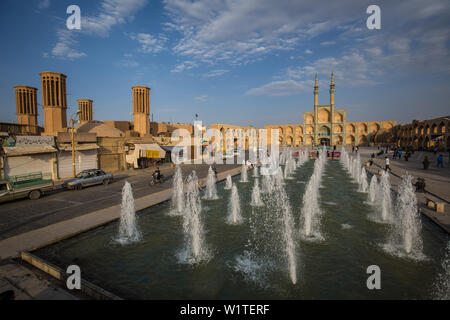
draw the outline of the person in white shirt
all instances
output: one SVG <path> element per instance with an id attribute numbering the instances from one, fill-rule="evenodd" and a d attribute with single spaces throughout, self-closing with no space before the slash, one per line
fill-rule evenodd
<path id="1" fill-rule="evenodd" d="M 390 162 L 388 157 L 385 157 L 385 170 L 388 171 L 388 170 L 391 171 L 390 166 Z"/>

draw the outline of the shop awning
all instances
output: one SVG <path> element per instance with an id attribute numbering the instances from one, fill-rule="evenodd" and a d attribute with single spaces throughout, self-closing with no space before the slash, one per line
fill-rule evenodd
<path id="1" fill-rule="evenodd" d="M 87 143 L 85 144 L 78 144 L 75 146 L 75 150 L 77 151 L 81 151 L 97 149 L 100 147 L 96 144 L 92 143 Z M 59 149 L 65 151 L 72 151 L 72 146 L 70 145 L 62 145 L 64 146 L 60 146 Z"/>
<path id="2" fill-rule="evenodd" d="M 165 158 L 166 152 L 165 150 L 161 148 L 158 144 L 135 144 L 135 157 L 156 158 Z"/>
<path id="3" fill-rule="evenodd" d="M 53 146 L 47 145 L 42 145 L 38 146 L 23 146 L 7 147 L 3 147 L 4 153 L 8 156 L 18 156 L 32 154 L 46 153 L 50 153 L 57 152 L 57 151 Z"/>

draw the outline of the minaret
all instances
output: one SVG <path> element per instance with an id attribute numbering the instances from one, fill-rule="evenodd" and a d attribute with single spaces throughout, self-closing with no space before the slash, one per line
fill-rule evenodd
<path id="1" fill-rule="evenodd" d="M 67 116 L 66 112 L 67 108 L 66 81 L 66 75 L 57 72 L 45 71 L 47 72 L 40 72 L 42 88 L 42 104 L 44 111 L 44 135 L 57 135 L 57 133 L 67 127 Z"/>
<path id="2" fill-rule="evenodd" d="M 333 124 L 335 120 L 334 118 L 335 116 L 334 104 L 335 104 L 334 100 L 335 88 L 334 79 L 334 75 L 333 71 L 331 75 L 330 94 L 330 101 L 331 121 L 331 137 L 330 141 L 331 145 L 334 145 L 335 143 L 334 128 L 334 124 Z"/>
<path id="3" fill-rule="evenodd" d="M 80 124 L 83 124 L 93 120 L 93 100 L 87 99 L 78 99 L 78 110 L 81 111 L 79 118 L 80 120 Z"/>
<path id="4" fill-rule="evenodd" d="M 334 108 L 334 104 L 335 86 L 334 77 L 334 73 L 332 72 L 331 76 L 330 93 L 330 105 L 333 109 Z"/>
<path id="5" fill-rule="evenodd" d="M 314 96 L 314 106 L 317 107 L 318 105 L 318 95 L 319 91 L 318 86 L 318 77 L 316 72 L 315 79 Z"/>
<path id="6" fill-rule="evenodd" d="M 142 137 L 150 133 L 150 122 L 149 118 L 150 110 L 150 88 L 145 86 L 132 86 L 133 99 L 133 103 L 134 125 L 134 131 L 138 131 L 141 137 Z"/>
<path id="7" fill-rule="evenodd" d="M 36 126 L 38 125 L 37 120 L 38 113 L 37 100 L 37 89 L 33 87 L 27 86 L 15 86 L 16 108 L 18 123 L 23 125 Z"/>

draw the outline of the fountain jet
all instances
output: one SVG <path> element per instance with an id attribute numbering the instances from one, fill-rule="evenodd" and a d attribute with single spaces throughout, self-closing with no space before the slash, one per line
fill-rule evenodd
<path id="1" fill-rule="evenodd" d="M 170 215 L 182 215 L 183 210 L 184 206 L 184 202 L 183 181 L 181 167 L 177 164 L 175 171 L 173 182 L 173 187 L 172 200 L 171 204 L 172 208 L 170 211 Z"/>
<path id="2" fill-rule="evenodd" d="M 255 207 L 263 206 L 263 204 L 260 193 L 259 182 L 258 178 L 255 178 L 254 185 L 252 191 L 251 201 L 251 205 Z"/>
<path id="3" fill-rule="evenodd" d="M 121 244 L 127 244 L 132 242 L 136 242 L 140 241 L 141 237 L 140 231 L 138 230 L 137 223 L 137 219 L 135 211 L 134 200 L 131 184 L 127 180 L 122 190 L 122 195 L 121 212 L 118 237 L 115 240 Z"/>
<path id="4" fill-rule="evenodd" d="M 230 174 L 228 174 L 226 178 L 226 184 L 224 189 L 228 190 L 232 188 L 232 179 Z"/>
<path id="5" fill-rule="evenodd" d="M 237 188 L 235 184 L 233 184 L 232 189 L 232 190 L 229 202 L 228 211 L 229 212 L 228 221 L 229 224 L 238 224 L 242 222 L 242 220 L 240 204 L 239 196 Z"/>
<path id="6" fill-rule="evenodd" d="M 218 199 L 216 187 L 216 179 L 215 174 L 210 165 L 208 172 L 205 192 L 204 199 L 209 200 L 214 200 Z"/>

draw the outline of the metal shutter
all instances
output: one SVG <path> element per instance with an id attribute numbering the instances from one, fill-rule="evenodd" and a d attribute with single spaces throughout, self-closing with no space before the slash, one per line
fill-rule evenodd
<path id="1" fill-rule="evenodd" d="M 51 165 L 52 153 L 46 153 L 44 154 L 38 154 L 23 156 L 7 157 L 5 163 L 5 168 L 4 168 L 6 176 L 13 176 L 41 172 L 44 179 L 52 179 L 52 170 Z"/>

